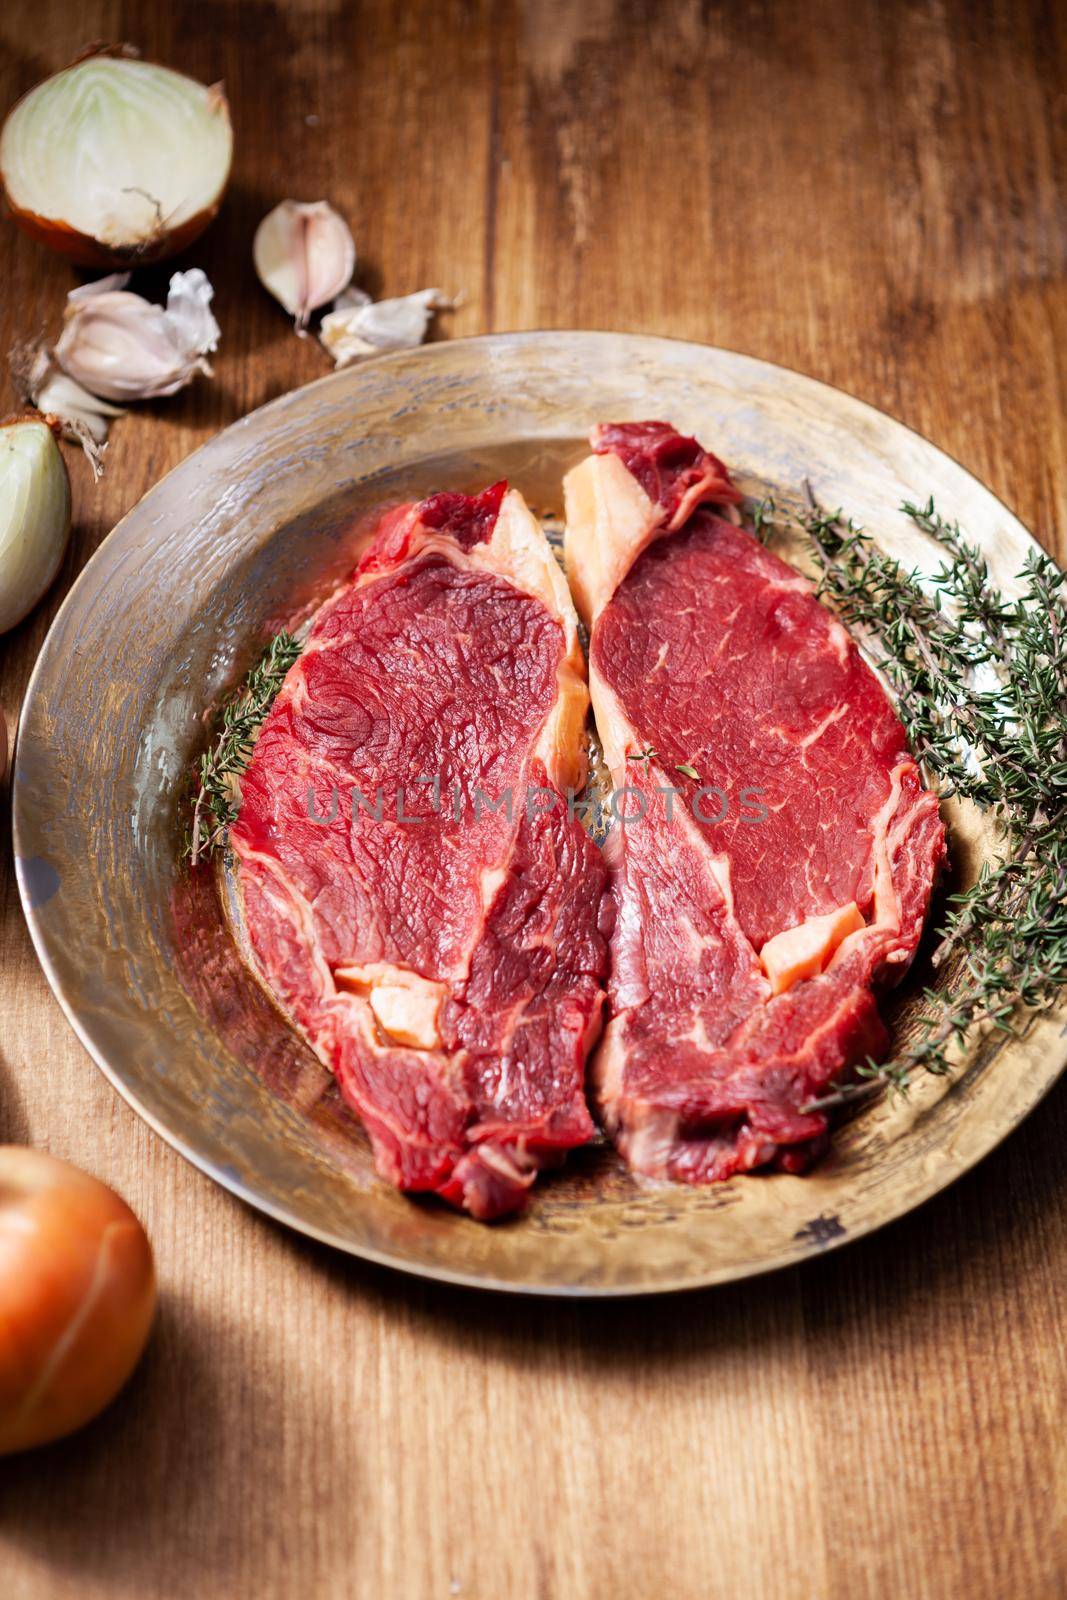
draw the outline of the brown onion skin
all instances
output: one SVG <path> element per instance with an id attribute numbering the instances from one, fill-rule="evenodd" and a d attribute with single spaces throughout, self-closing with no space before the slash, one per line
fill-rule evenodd
<path id="1" fill-rule="evenodd" d="M 10 216 L 24 234 L 77 265 L 88 268 L 132 270 L 176 255 L 199 238 L 217 214 L 222 200 L 222 193 L 216 202 L 173 230 L 162 230 L 156 237 L 136 246 L 112 248 L 58 220 L 45 218 L 16 206 L 4 191 Z"/>
<path id="2" fill-rule="evenodd" d="M 145 1231 L 126 1203 L 103 1183 L 65 1162 L 31 1149 L 0 1146 L 0 1455 L 28 1449 L 62 1437 L 91 1420 L 114 1398 L 133 1370 L 150 1332 L 157 1298 L 153 1257 Z"/>

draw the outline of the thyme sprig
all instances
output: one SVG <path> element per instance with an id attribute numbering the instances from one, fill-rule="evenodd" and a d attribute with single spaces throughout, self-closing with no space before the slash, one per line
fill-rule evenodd
<path id="1" fill-rule="evenodd" d="M 999 835 L 999 853 L 970 888 L 949 897 L 932 964 L 946 973 L 944 988 L 924 988 L 924 1010 L 908 1043 L 886 1064 L 868 1060 L 857 1069 L 858 1082 L 839 1087 L 812 1104 L 812 1109 L 839 1106 L 888 1086 L 906 1092 L 917 1070 L 943 1075 L 952 1069 L 954 1051 L 981 1025 L 1014 1032 L 1022 1014 L 1052 1003 L 1067 978 L 1067 577 L 1045 553 L 1034 550 L 1022 565 L 1019 597 L 1006 596 L 993 582 L 983 553 L 937 511 L 932 497 L 920 506 L 907 501 L 900 508 L 946 555 L 929 577 L 881 552 L 865 532 L 839 511 L 828 513 L 810 498 L 808 508 L 790 519 L 807 534 L 820 573 L 818 592 L 862 640 L 893 690 L 913 748 L 942 796 L 958 795 L 991 815 Z M 773 503 L 765 501 L 755 523 L 762 538 L 777 515 Z"/>
<path id="2" fill-rule="evenodd" d="M 192 867 L 223 845 L 229 829 L 238 814 L 239 798 L 238 779 L 248 761 L 259 729 L 288 672 L 300 654 L 302 646 L 293 635 L 283 630 L 274 636 L 234 697 L 224 706 L 216 735 L 199 763 L 199 785 L 193 805 L 187 852 Z"/>

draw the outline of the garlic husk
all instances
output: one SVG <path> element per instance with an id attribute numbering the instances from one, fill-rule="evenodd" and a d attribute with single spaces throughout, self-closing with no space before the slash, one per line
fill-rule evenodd
<path id="1" fill-rule="evenodd" d="M 227 103 L 220 84 L 210 88 L 171 69 L 131 58 L 128 46 L 100 50 L 35 86 L 10 112 L 0 134 L 0 172 L 14 219 L 29 235 L 88 268 L 165 259 L 190 245 L 216 214 L 230 173 L 232 133 Z"/>
<path id="2" fill-rule="evenodd" d="M 370 306 L 373 302 L 373 296 L 358 286 L 351 284 L 335 298 L 332 308 L 333 312 L 359 307 Z"/>
<path id="3" fill-rule="evenodd" d="M 427 289 L 401 297 L 372 302 L 342 304 L 322 319 L 319 336 L 338 368 L 387 351 L 416 347 L 423 342 L 434 310 L 452 309 L 455 302 L 438 289 Z"/>
<path id="4" fill-rule="evenodd" d="M 47 372 L 32 395 L 33 404 L 42 413 L 56 417 L 63 426 L 64 436 L 73 442 L 82 442 L 84 430 L 97 446 L 105 445 L 111 420 L 124 414 L 123 409 L 90 393 L 73 379 L 46 361 Z"/>
<path id="5" fill-rule="evenodd" d="M 335 299 L 348 287 L 355 269 L 356 255 L 353 237 L 343 218 L 325 201 L 311 203 L 285 200 L 273 209 L 259 224 L 253 243 L 254 266 L 261 283 L 294 318 L 298 331 L 305 327 L 312 312 Z"/>
<path id="6" fill-rule="evenodd" d="M 118 271 L 97 279 L 92 280 L 68 292 L 68 304 L 79 304 L 106 292 L 126 289 L 132 274 L 127 271 Z"/>
<path id="7" fill-rule="evenodd" d="M 71 291 L 64 314 L 64 329 L 55 349 L 55 358 L 66 373 L 95 396 L 114 401 L 134 401 L 170 395 L 187 385 L 197 372 L 212 374 L 205 355 L 217 347 L 220 331 L 210 308 L 213 289 L 200 268 L 172 275 L 165 309 L 125 289 L 122 275 Z"/>
<path id="8" fill-rule="evenodd" d="M 0 425 L 0 633 L 6 632 L 23 619 L 43 595 L 57 575 L 68 541 L 71 522 L 71 500 L 68 473 L 51 428 L 42 419 L 19 417 Z"/>
<path id="9" fill-rule="evenodd" d="M 11 368 L 16 387 L 27 402 L 60 427 L 63 438 L 81 447 L 96 480 L 101 476 L 110 420 L 124 414 L 122 409 L 90 393 L 61 370 L 43 347 L 21 347 L 12 353 Z"/>

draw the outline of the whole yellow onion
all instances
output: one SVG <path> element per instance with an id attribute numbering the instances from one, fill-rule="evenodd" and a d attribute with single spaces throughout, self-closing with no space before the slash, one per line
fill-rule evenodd
<path id="1" fill-rule="evenodd" d="M 125 1202 L 103 1183 L 65 1162 L 31 1149 L 0 1146 L 0 1455 L 24 1449 L 62 1437 L 92 1419 L 112 1400 L 129 1376 L 144 1348 L 154 1315 L 156 1292 L 152 1251 L 143 1228 Z"/>

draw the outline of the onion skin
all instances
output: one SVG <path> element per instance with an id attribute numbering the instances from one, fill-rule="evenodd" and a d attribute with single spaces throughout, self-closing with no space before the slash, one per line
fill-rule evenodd
<path id="1" fill-rule="evenodd" d="M 28 1449 L 65 1436 L 94 1418 L 118 1393 L 140 1357 L 150 1332 L 157 1297 L 152 1251 L 143 1228 L 128 1206 L 107 1186 L 71 1165 L 35 1150 L 0 1146 L 0 1455 Z"/>
<path id="2" fill-rule="evenodd" d="M 24 234 L 75 264 L 86 268 L 116 270 L 130 270 L 168 258 L 184 250 L 200 236 L 214 219 L 221 205 L 223 195 L 213 204 L 171 231 L 163 231 L 153 240 L 131 248 L 110 247 L 58 220 L 45 218 L 16 206 L 5 192 L 8 210 L 12 219 Z"/>

